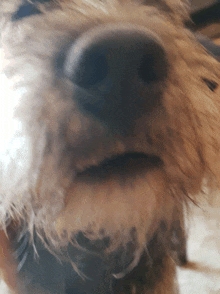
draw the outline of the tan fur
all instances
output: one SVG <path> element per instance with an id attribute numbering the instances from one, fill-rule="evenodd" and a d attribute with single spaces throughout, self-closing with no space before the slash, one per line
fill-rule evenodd
<path id="1" fill-rule="evenodd" d="M 1 239 L 0 246 L 0 268 L 1 278 L 9 285 L 11 289 L 16 291 L 16 263 L 11 252 L 8 238 L 7 237 L 3 231 L 0 231 L 0 241 Z"/>
<path id="2" fill-rule="evenodd" d="M 108 253 L 131 241 L 131 230 L 135 227 L 137 234 L 137 248 L 141 253 L 146 251 L 146 244 L 158 229 L 161 221 L 165 220 L 169 230 L 173 221 L 173 210 L 181 211 L 184 204 L 191 198 L 195 200 L 204 183 L 209 186 L 220 181 L 220 109 L 219 88 L 212 92 L 204 81 L 206 79 L 219 83 L 220 75 L 219 63 L 198 43 L 193 34 L 184 27 L 183 22 L 189 15 L 186 1 L 157 1 L 155 6 L 150 6 L 134 1 L 101 1 L 95 0 L 85 1 L 55 1 L 47 6 L 39 5 L 44 14 L 28 17 L 18 23 L 11 22 L 10 18 L 22 2 L 18 0 L 3 0 L 0 5 L 1 21 L 1 48 L 2 64 L 1 75 L 4 86 L 1 96 L 1 101 L 9 101 L 5 108 L 8 114 L 7 122 L 8 132 L 7 144 L 3 147 L 0 170 L 0 220 L 4 229 L 7 224 L 8 218 L 26 222 L 31 235 L 34 229 L 42 238 L 46 237 L 58 251 L 72 241 L 76 234 L 82 231 L 87 238 L 94 240 L 110 237 L 112 241 Z M 135 121 L 134 131 L 125 137 L 120 135 L 108 137 L 102 124 L 88 115 L 81 113 L 72 97 L 76 91 L 73 84 L 58 78 L 54 73 L 54 58 L 65 45 L 89 31 L 91 36 L 98 26 L 123 24 L 128 22 L 137 27 L 144 27 L 149 35 L 156 38 L 165 49 L 169 68 L 166 82 L 158 90 L 162 95 L 162 101 L 152 113 L 145 114 Z M 97 166 L 104 160 L 127 152 L 141 152 L 159 157 L 163 164 L 149 169 L 141 165 L 139 169 L 129 167 L 126 176 L 112 175 L 106 179 L 95 179 L 78 177 L 80 172 L 91 166 Z M 131 293 L 176 293 L 174 282 L 175 270 L 168 256 L 166 264 L 167 277 L 162 276 L 153 292 L 132 290 Z M 16 130 L 15 123 L 19 123 Z"/>

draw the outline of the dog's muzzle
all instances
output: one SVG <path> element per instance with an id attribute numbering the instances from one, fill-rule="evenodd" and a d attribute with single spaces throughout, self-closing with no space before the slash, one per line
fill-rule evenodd
<path id="1" fill-rule="evenodd" d="M 62 63 L 62 70 L 65 77 L 75 85 L 75 91 L 72 98 L 77 101 L 79 109 L 84 112 L 88 113 L 111 128 L 124 130 L 130 128 L 132 122 L 146 112 L 151 112 L 154 106 L 158 104 L 160 97 L 158 92 L 158 88 L 167 75 L 167 61 L 165 52 L 162 43 L 159 38 L 149 31 L 142 27 L 129 24 L 114 24 L 94 28 L 85 32 L 69 46 Z"/>

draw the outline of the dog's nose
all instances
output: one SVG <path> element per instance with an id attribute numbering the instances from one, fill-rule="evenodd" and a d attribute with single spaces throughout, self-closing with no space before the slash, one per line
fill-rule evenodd
<path id="1" fill-rule="evenodd" d="M 155 36 L 144 28 L 133 26 L 129 24 L 119 24 L 115 26 L 110 25 L 105 27 L 94 29 L 85 33 L 71 45 L 64 61 L 64 75 L 76 85 L 76 90 L 73 97 L 84 111 L 88 112 L 108 124 L 118 124 L 129 125 L 132 120 L 143 113 L 149 112 L 154 105 L 158 103 L 159 95 L 158 88 L 167 75 L 167 61 L 165 51 L 161 41 Z"/>

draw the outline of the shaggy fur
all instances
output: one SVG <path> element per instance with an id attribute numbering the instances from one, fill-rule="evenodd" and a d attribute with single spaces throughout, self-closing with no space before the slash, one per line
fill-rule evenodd
<path id="1" fill-rule="evenodd" d="M 19 285 L 21 293 L 127 293 L 177 293 L 175 278 L 175 265 L 172 259 L 173 234 L 181 232 L 183 217 L 183 206 L 201 191 L 204 183 L 209 186 L 220 179 L 220 103 L 218 89 L 220 74 L 219 64 L 198 42 L 192 33 L 183 25 L 188 15 L 187 1 L 164 0 L 140 2 L 134 1 L 87 0 L 40 1 L 2 0 L 0 8 L 1 16 L 1 87 L 2 123 L 1 132 L 0 185 L 0 217 L 2 229 L 16 230 L 16 240 L 26 235 L 28 244 L 41 248 L 45 246 L 68 265 L 68 259 L 81 276 L 85 273 L 76 256 L 93 252 L 98 255 L 104 267 L 105 277 L 91 287 L 75 286 L 63 276 L 64 288 L 56 292 L 43 285 L 36 286 L 32 280 L 25 290 L 27 282 L 25 276 L 34 266 L 32 262 L 20 276 Z M 156 64 L 158 78 L 149 83 L 140 83 L 126 74 L 120 89 L 110 90 L 104 99 L 108 106 L 102 106 L 100 116 L 88 111 L 81 101 L 83 97 L 92 94 L 93 99 L 101 99 L 99 94 L 109 90 L 96 88 L 82 89 L 81 78 L 76 77 L 76 81 L 63 73 L 65 64 L 71 63 L 72 54 L 81 59 L 76 53 L 69 53 L 71 44 L 78 43 L 80 55 L 81 48 L 109 32 L 125 31 L 130 29 L 147 36 L 158 44 L 165 54 L 162 66 Z M 125 59 L 136 60 L 132 50 L 123 47 Z M 27 3 L 34 12 L 24 16 L 20 12 Z M 73 253 L 71 258 L 66 252 L 70 246 Z M 84 282 L 86 286 L 91 270 L 87 274 Z M 89 101 L 91 107 L 97 107 L 94 102 Z M 71 75 L 78 75 L 70 69 Z M 124 101 L 118 104 L 117 99 Z"/>

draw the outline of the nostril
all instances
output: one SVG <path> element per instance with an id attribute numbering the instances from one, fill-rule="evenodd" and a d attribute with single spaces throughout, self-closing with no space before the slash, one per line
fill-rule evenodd
<path id="1" fill-rule="evenodd" d="M 160 81 L 166 76 L 167 70 L 167 62 L 165 57 L 165 53 L 164 53 L 162 48 L 158 47 L 155 51 L 156 52 L 144 54 L 142 58 L 141 59 L 140 64 L 138 70 L 138 75 L 141 80 L 145 83 L 148 84 L 152 82 L 159 81 Z"/>
<path id="2" fill-rule="evenodd" d="M 108 64 L 105 51 L 103 48 L 93 45 L 94 46 L 89 45 L 88 48 L 78 48 L 78 45 L 72 44 L 69 48 L 65 50 L 65 52 L 60 53 L 59 57 L 56 62 L 58 70 L 62 70 L 63 74 L 70 80 L 75 84 L 84 88 L 88 88 L 95 85 L 104 80 L 108 73 Z"/>
<path id="3" fill-rule="evenodd" d="M 70 72 L 71 76 L 71 80 L 78 85 L 82 87 L 87 88 L 95 85 L 102 81 L 107 75 L 108 73 L 108 65 L 105 53 L 106 52 L 97 50 L 93 49 L 95 50 L 90 50 L 90 52 L 86 53 L 83 54 L 83 57 L 81 57 L 76 67 L 74 72 Z"/>
<path id="4" fill-rule="evenodd" d="M 148 83 L 155 81 L 158 79 L 158 75 L 157 72 L 155 59 L 153 55 L 149 54 L 148 54 L 144 56 L 141 61 L 140 66 L 138 70 L 138 76 L 140 77 L 143 82 Z"/>

